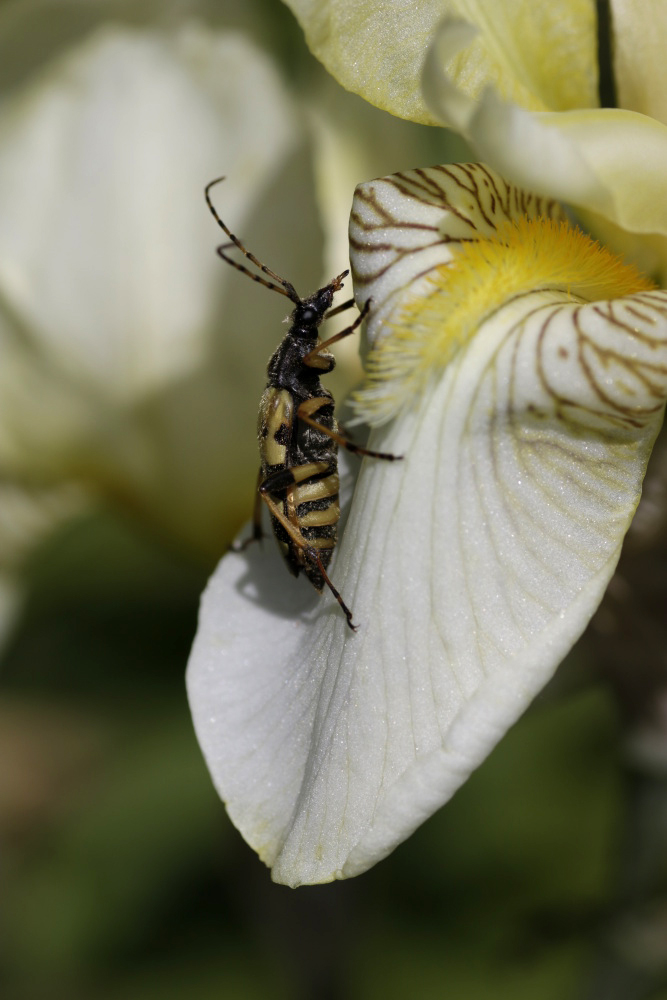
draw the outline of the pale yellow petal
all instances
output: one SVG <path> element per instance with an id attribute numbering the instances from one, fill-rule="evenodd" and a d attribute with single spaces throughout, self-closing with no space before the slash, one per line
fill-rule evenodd
<path id="1" fill-rule="evenodd" d="M 630 232 L 667 234 L 667 204 L 664 165 L 667 161 L 667 125 L 631 111 L 599 109 L 536 113 L 528 111 L 502 99 L 491 87 L 486 90 L 479 101 L 473 101 L 454 85 L 446 69 L 452 54 L 469 44 L 470 28 L 461 22 L 450 22 L 443 25 L 428 55 L 424 72 L 424 94 L 434 113 L 465 136 L 481 160 L 491 165 L 506 179 L 523 188 L 597 213 Z"/>
<path id="2" fill-rule="evenodd" d="M 395 115 L 424 123 L 437 123 L 422 99 L 420 78 L 426 52 L 436 29 L 443 17 L 462 17 L 480 31 L 465 59 L 454 57 L 447 70 L 468 96 L 478 96 L 487 84 L 494 84 L 504 96 L 528 108 L 558 110 L 597 105 L 596 17 L 594 0 L 565 0 L 557 5 L 537 4 L 529 0 L 516 0 L 512 5 L 491 0 L 421 0 L 415 3 L 402 0 L 358 2 L 354 0 L 287 0 L 304 30 L 310 48 L 342 85 Z"/>
<path id="3" fill-rule="evenodd" d="M 612 25 L 614 68 L 617 101 L 619 106 L 648 115 L 667 124 L 667 61 L 665 57 L 665 47 L 667 40 L 667 4 L 662 0 L 610 0 Z"/>

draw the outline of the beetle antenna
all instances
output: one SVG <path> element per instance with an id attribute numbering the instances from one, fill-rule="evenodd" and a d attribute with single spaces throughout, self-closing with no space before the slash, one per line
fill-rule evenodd
<path id="1" fill-rule="evenodd" d="M 207 184 L 204 190 L 206 201 L 210 211 L 218 224 L 228 236 L 231 242 L 217 247 L 216 251 L 223 260 L 255 281 L 287 297 L 296 304 L 300 303 L 301 299 L 292 284 L 274 272 L 255 257 L 229 229 L 219 215 L 212 202 L 210 195 L 210 189 L 225 180 L 225 176 L 214 179 Z M 236 246 L 243 254 L 249 260 L 260 270 L 275 280 L 278 284 L 266 280 L 231 258 L 224 253 L 232 246 Z"/>

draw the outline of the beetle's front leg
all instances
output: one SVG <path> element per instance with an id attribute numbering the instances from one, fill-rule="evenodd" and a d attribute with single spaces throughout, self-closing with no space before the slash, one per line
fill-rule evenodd
<path id="1" fill-rule="evenodd" d="M 324 341 L 320 342 L 303 357 L 302 361 L 307 367 L 311 367 L 326 373 L 332 370 L 335 365 L 335 359 L 326 353 L 322 356 L 321 352 L 327 352 L 328 347 L 350 335 L 357 329 L 365 317 L 370 308 L 370 298 L 365 304 L 359 315 L 350 326 Z M 354 304 L 354 300 L 350 300 L 337 309 L 331 311 L 325 319 Z"/>

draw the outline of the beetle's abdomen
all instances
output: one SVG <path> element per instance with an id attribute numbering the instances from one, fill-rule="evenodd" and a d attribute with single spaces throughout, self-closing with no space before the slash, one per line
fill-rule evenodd
<path id="1" fill-rule="evenodd" d="M 339 478 L 334 457 L 334 461 L 313 463 L 292 469 L 296 477 L 304 477 L 288 491 L 285 500 L 285 512 L 289 519 L 298 529 L 310 548 L 316 550 L 325 569 L 329 565 L 337 540 L 337 529 L 340 516 L 339 495 Z M 293 546 L 285 556 L 293 572 L 303 572 L 314 586 L 320 591 L 325 584 L 317 564 L 299 546 Z"/>

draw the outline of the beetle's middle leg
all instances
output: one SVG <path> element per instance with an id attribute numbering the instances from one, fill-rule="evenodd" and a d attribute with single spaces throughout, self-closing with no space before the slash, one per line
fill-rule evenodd
<path id="1" fill-rule="evenodd" d="M 313 419 L 312 415 L 325 406 L 331 405 L 331 397 L 314 397 L 301 403 L 297 410 L 297 418 L 311 427 L 325 434 L 341 446 L 352 452 L 363 456 L 367 456 L 390 461 L 401 460 L 403 456 L 371 450 L 358 445 L 347 439 L 337 431 L 327 427 Z"/>

